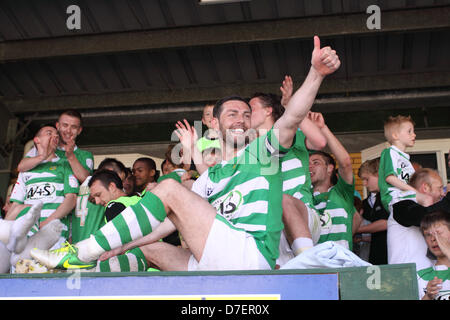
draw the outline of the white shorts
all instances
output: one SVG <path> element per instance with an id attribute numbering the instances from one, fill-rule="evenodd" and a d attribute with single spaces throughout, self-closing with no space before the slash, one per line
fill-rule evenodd
<path id="1" fill-rule="evenodd" d="M 252 235 L 242 230 L 236 230 L 231 225 L 216 217 L 209 233 L 202 256 L 198 262 L 192 254 L 188 264 L 188 271 L 213 270 L 270 270 L 271 268 L 267 261 L 257 248 L 256 243 Z"/>
<path id="2" fill-rule="evenodd" d="M 319 215 L 315 209 L 311 208 L 307 205 L 306 206 L 308 213 L 308 227 L 312 237 L 313 244 L 316 245 L 320 237 L 321 231 L 321 226 L 320 219 Z M 281 235 L 279 247 L 279 257 L 277 260 L 278 265 L 282 266 L 291 259 L 295 257 L 295 256 L 287 240 L 283 231 Z"/>
<path id="3" fill-rule="evenodd" d="M 319 213 L 314 209 L 309 207 L 310 206 L 306 205 L 308 212 L 308 226 L 312 236 L 312 240 L 314 245 L 316 245 L 317 244 L 321 234 L 321 225 Z"/>

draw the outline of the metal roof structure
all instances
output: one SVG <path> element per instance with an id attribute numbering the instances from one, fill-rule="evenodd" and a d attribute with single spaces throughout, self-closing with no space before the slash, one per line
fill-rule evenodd
<path id="1" fill-rule="evenodd" d="M 323 46 L 330 45 L 337 51 L 342 62 L 341 68 L 324 81 L 312 110 L 322 112 L 331 129 L 342 138 L 345 145 L 353 152 L 383 141 L 382 129 L 383 121 L 389 114 L 410 113 L 417 124 L 418 138 L 449 137 L 450 130 L 450 0 L 254 0 L 224 4 L 202 5 L 196 0 L 1 0 L 0 5 L 0 108 L 5 124 L 0 140 L 20 145 L 30 138 L 39 124 L 55 120 L 62 110 L 74 108 L 83 113 L 84 129 L 78 142 L 95 153 L 120 148 L 119 152 L 140 152 L 153 144 L 155 154 L 161 154 L 170 140 L 175 120 L 200 120 L 204 104 L 231 94 L 247 97 L 257 91 L 277 93 L 285 75 L 292 75 L 296 86 L 300 85 L 309 70 L 314 35 L 320 35 Z M 367 20 L 372 14 L 365 12 L 371 4 L 380 7 L 381 29 L 368 29 Z M 73 13 L 67 9 L 71 4 L 80 7 L 80 29 L 69 30 L 67 23 Z"/>

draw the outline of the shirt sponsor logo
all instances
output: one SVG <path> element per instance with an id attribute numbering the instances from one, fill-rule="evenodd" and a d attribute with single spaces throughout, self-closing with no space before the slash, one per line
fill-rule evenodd
<path id="1" fill-rule="evenodd" d="M 50 183 L 41 183 L 39 184 L 35 184 L 31 185 L 28 187 L 26 199 L 34 200 L 47 199 L 51 198 L 52 199 L 56 197 L 56 189 L 54 185 Z"/>

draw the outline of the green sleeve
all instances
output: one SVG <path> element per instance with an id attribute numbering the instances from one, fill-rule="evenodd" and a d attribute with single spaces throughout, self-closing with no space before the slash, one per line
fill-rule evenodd
<path id="1" fill-rule="evenodd" d="M 181 183 L 181 179 L 177 173 L 175 172 L 171 172 L 171 173 L 164 175 L 160 177 L 159 178 L 157 182 L 159 183 L 160 182 L 166 179 L 170 179 L 170 178 L 175 180 L 180 183 Z"/>
<path id="2" fill-rule="evenodd" d="M 64 194 L 73 193 L 78 194 L 79 190 L 79 183 L 75 176 L 74 175 L 72 170 L 68 162 L 66 160 L 64 163 Z"/>
<path id="3" fill-rule="evenodd" d="M 389 175 L 393 175 L 396 176 L 396 173 L 394 169 L 393 164 L 392 158 L 390 154 L 390 149 L 388 148 L 382 151 L 380 160 L 379 169 L 379 175 L 384 181 Z"/>
<path id="4" fill-rule="evenodd" d="M 91 152 L 83 150 L 79 150 L 81 151 L 76 156 L 78 160 L 83 167 L 84 168 L 89 171 L 89 172 L 91 176 L 93 172 L 94 162 L 93 154 Z"/>
<path id="5" fill-rule="evenodd" d="M 348 208 L 347 209 L 351 211 L 354 206 L 354 196 L 355 188 L 354 183 L 354 179 L 353 177 L 353 182 L 352 184 L 348 184 L 339 174 L 338 177 L 338 181 L 334 187 L 338 190 L 341 196 L 345 201 L 346 204 L 348 204 Z"/>

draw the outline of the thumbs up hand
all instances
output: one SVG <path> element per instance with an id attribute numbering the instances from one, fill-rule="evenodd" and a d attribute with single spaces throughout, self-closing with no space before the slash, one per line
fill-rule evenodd
<path id="1" fill-rule="evenodd" d="M 312 53 L 312 57 L 311 62 L 312 66 L 320 75 L 325 76 L 330 74 L 336 71 L 339 67 L 341 63 L 337 54 L 335 50 L 333 50 L 328 46 L 320 49 L 320 39 L 318 36 L 314 36 L 314 49 Z"/>

